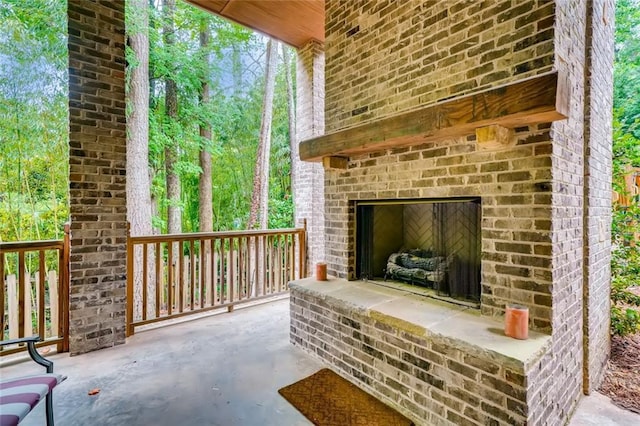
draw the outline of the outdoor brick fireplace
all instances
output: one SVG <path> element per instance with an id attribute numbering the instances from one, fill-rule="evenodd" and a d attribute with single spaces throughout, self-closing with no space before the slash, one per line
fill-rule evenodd
<path id="1" fill-rule="evenodd" d="M 301 142 L 300 158 L 325 164 L 325 259 L 332 279 L 320 283 L 311 278 L 291 283 L 291 340 L 331 364 L 336 371 L 421 424 L 561 424 L 570 416 L 581 393 L 590 391 L 599 383 L 608 354 L 608 275 L 610 176 L 611 35 L 612 3 L 570 2 L 446 2 L 326 1 L 325 135 Z M 456 304 L 419 296 L 402 285 L 395 288 L 375 284 L 388 273 L 390 255 L 419 249 L 447 262 L 446 273 L 455 275 L 455 259 L 465 259 L 465 289 L 452 292 L 477 304 Z M 425 209 L 420 217 L 455 217 L 447 208 L 454 200 L 472 204 L 476 225 L 464 239 L 478 243 L 437 250 L 432 231 L 409 237 L 406 230 L 420 219 L 406 219 L 409 210 Z M 529 310 L 530 339 L 520 341 L 503 336 L 503 317 L 507 304 L 525 305 Z M 451 293 L 454 283 L 432 276 L 424 286 Z M 461 254 L 464 250 L 481 254 L 476 258 Z M 444 234 L 465 227 L 460 222 Z"/>
<path id="2" fill-rule="evenodd" d="M 432 296 L 449 297 L 466 301 L 480 301 L 480 199 L 444 199 L 388 200 L 367 201 L 363 200 L 355 202 L 356 218 L 355 257 L 355 279 L 382 281 L 386 283 L 401 282 L 423 289 L 433 289 Z"/>

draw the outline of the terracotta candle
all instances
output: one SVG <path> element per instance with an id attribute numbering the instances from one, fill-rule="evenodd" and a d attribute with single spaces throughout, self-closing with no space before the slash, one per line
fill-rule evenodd
<path id="1" fill-rule="evenodd" d="M 528 308 L 520 305 L 507 305 L 505 315 L 505 334 L 510 337 L 523 340 L 528 338 L 528 319 L 529 315 Z"/>
<path id="2" fill-rule="evenodd" d="M 327 267 L 326 263 L 317 263 L 316 266 L 316 280 L 319 281 L 327 281 Z"/>

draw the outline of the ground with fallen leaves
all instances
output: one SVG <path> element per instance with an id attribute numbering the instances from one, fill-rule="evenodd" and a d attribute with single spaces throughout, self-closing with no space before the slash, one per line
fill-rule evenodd
<path id="1" fill-rule="evenodd" d="M 610 398 L 616 405 L 636 413 L 640 414 L 640 333 L 623 337 L 619 336 L 613 336 L 611 342 L 611 354 L 607 372 L 602 385 L 599 391 Z M 635 293 L 640 294 L 640 286 L 633 289 Z"/>

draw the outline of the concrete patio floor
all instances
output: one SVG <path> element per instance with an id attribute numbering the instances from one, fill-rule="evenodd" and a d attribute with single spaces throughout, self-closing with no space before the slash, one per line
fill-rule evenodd
<path id="1" fill-rule="evenodd" d="M 76 425 L 152 425 L 156 426 L 173 425 L 269 425 L 288 426 L 312 424 L 276 392 L 279 388 L 294 382 L 322 368 L 322 363 L 289 343 L 289 302 L 286 298 L 267 303 L 239 309 L 230 314 L 224 313 L 140 332 L 128 339 L 125 345 L 73 357 L 63 353 L 49 356 L 55 363 L 55 371 L 69 377 L 54 392 L 55 417 L 57 426 Z M 607 425 L 612 426 L 640 425 L 640 416 L 618 408 L 602 395 L 595 394 L 582 400 L 569 426 Z M 2 378 L 42 371 L 33 362 L 23 362 L 2 367 Z M 44 407 L 42 403 L 21 425 L 31 426 L 44 424 Z M 100 388 L 98 396 L 88 396 L 88 390 Z"/>
<path id="2" fill-rule="evenodd" d="M 181 425 L 185 426 L 216 425 L 310 425 L 308 421 L 276 391 L 322 368 L 322 364 L 289 343 L 289 298 L 236 310 L 230 314 L 224 313 L 142 332 L 138 332 L 123 345 L 73 357 L 63 353 L 49 356 L 54 362 L 54 372 L 67 375 L 68 379 L 54 390 L 54 411 L 57 426 L 116 425 Z M 34 362 L 25 362 L 2 368 L 2 378 L 42 371 Z M 44 425 L 44 405 L 40 404 L 20 425 Z M 95 388 L 102 390 L 95 396 L 88 396 L 88 391 Z"/>

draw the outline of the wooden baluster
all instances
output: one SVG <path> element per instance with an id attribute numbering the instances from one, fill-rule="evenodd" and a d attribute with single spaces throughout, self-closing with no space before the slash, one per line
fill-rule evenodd
<path id="1" fill-rule="evenodd" d="M 18 266 L 18 337 L 25 337 L 24 332 L 25 322 L 24 324 L 25 314 L 25 276 L 26 272 L 25 267 L 25 259 L 24 252 L 20 250 L 19 255 Z"/>
<path id="2" fill-rule="evenodd" d="M 199 298 L 199 304 L 201 310 L 205 305 L 205 299 L 206 295 L 205 291 L 206 285 L 206 277 L 208 269 L 206 263 L 206 250 L 208 243 L 204 240 L 200 240 L 200 245 L 199 278 L 200 287 Z"/>
<path id="3" fill-rule="evenodd" d="M 305 218 L 303 221 L 303 228 L 299 234 L 299 262 L 300 267 L 299 271 L 300 277 L 298 278 L 303 278 L 307 276 L 306 269 L 306 263 L 307 265 L 306 258 L 307 255 L 306 250 L 306 239 L 307 225 L 307 221 Z"/>
<path id="4" fill-rule="evenodd" d="M 23 336 L 32 336 L 33 334 L 32 308 L 33 310 L 32 301 L 32 290 L 31 275 L 26 269 L 26 264 L 25 262 L 24 291 L 25 298 L 24 301 L 24 327 Z"/>
<path id="5" fill-rule="evenodd" d="M 235 260 L 236 256 L 235 243 L 235 238 L 229 238 L 229 268 L 228 272 L 229 276 L 228 283 L 229 281 L 229 302 L 235 302 L 235 279 L 236 273 L 235 275 L 236 264 Z"/>
<path id="6" fill-rule="evenodd" d="M 272 292 L 275 293 L 279 292 L 280 280 L 279 276 L 281 267 L 280 263 L 279 242 L 279 237 L 280 236 L 276 235 L 272 237 L 272 253 L 273 258 L 272 263 L 273 273 L 272 271 L 273 279 L 273 287 Z"/>
<path id="7" fill-rule="evenodd" d="M 7 284 L 5 276 L 5 253 L 0 251 L 0 340 L 5 340 L 4 332 L 5 328 L 5 303 L 6 293 L 5 288 Z M 3 349 L 0 347 L 0 351 Z"/>
<path id="8" fill-rule="evenodd" d="M 215 306 L 218 302 L 218 251 L 216 248 L 217 242 L 214 238 L 211 241 L 211 306 Z"/>
<path id="9" fill-rule="evenodd" d="M 195 251 L 195 241 L 191 239 L 190 244 L 190 255 L 189 259 L 190 263 L 190 310 L 194 311 L 195 307 L 195 286 L 196 282 L 195 277 L 196 272 Z"/>
<path id="10" fill-rule="evenodd" d="M 37 282 L 37 303 L 38 329 L 37 333 L 44 339 L 46 338 L 45 319 L 45 286 L 46 278 L 45 251 L 40 249 L 39 254 L 39 270 Z"/>
<path id="11" fill-rule="evenodd" d="M 163 294 L 162 279 L 161 268 L 162 256 L 160 248 L 161 248 L 160 243 L 156 241 L 155 246 L 155 284 L 156 288 L 155 299 L 155 318 L 160 317 L 160 313 L 161 297 Z"/>
<path id="12" fill-rule="evenodd" d="M 147 308 L 148 288 L 147 290 L 148 282 L 148 244 L 143 243 L 141 247 L 143 256 L 142 263 L 142 309 L 141 307 L 143 321 L 147 319 Z"/>
<path id="13" fill-rule="evenodd" d="M 285 291 L 287 286 L 289 274 L 288 264 L 289 254 L 289 234 L 285 234 L 282 238 L 282 251 L 283 255 L 282 264 L 282 280 L 283 286 L 281 291 Z"/>
<path id="14" fill-rule="evenodd" d="M 20 315 L 18 291 L 18 281 L 16 275 L 9 275 L 7 279 L 8 307 L 9 323 L 9 339 L 18 338 L 19 330 L 19 315 Z"/>
<path id="15" fill-rule="evenodd" d="M 178 283 L 178 312 L 182 313 L 184 306 L 184 281 L 185 283 L 184 274 L 185 269 L 184 264 L 184 245 L 183 241 L 178 241 L 178 254 L 179 264 Z"/>
<path id="16" fill-rule="evenodd" d="M 291 281 L 295 279 L 295 234 L 290 234 L 289 237 L 289 280 L 287 281 Z"/>
<path id="17" fill-rule="evenodd" d="M 278 266 L 277 261 L 278 263 L 277 242 L 277 236 L 270 236 L 271 244 L 271 281 L 272 279 L 271 286 L 271 293 L 276 293 L 278 285 Z"/>
<path id="18" fill-rule="evenodd" d="M 253 241 L 254 261 L 254 271 L 253 278 L 254 280 L 251 291 L 251 297 L 257 296 L 259 287 L 261 284 L 260 256 L 259 246 L 260 242 L 258 236 L 252 237 Z"/>
<path id="19" fill-rule="evenodd" d="M 265 277 L 266 275 L 265 284 L 265 290 L 264 294 L 270 294 L 271 282 L 272 282 L 271 277 L 272 270 L 271 265 L 271 239 L 269 235 L 265 235 Z"/>
<path id="20" fill-rule="evenodd" d="M 226 272 L 226 268 L 225 246 L 224 248 L 225 242 L 225 238 L 221 238 L 220 241 L 220 300 L 220 304 L 224 304 L 225 302 L 226 283 L 225 280 Z"/>
<path id="21" fill-rule="evenodd" d="M 249 237 L 242 237 L 242 285 L 244 296 L 248 299 L 252 295 L 248 292 L 251 290 L 249 282 L 249 246 Z"/>
<path id="22" fill-rule="evenodd" d="M 167 307 L 167 315 L 171 316 L 172 312 L 173 302 L 173 291 L 175 283 L 174 278 L 173 251 L 173 244 L 170 240 L 168 243 L 167 274 L 167 290 L 168 294 Z"/>
<path id="23" fill-rule="evenodd" d="M 266 294 L 268 283 L 268 253 L 267 236 L 264 234 L 261 238 L 261 263 L 262 285 L 262 295 Z"/>
<path id="24" fill-rule="evenodd" d="M 48 272 L 49 303 L 50 315 L 50 337 L 60 337 L 58 332 L 60 323 L 59 316 L 59 305 L 58 276 L 57 271 L 53 270 Z"/>
<path id="25" fill-rule="evenodd" d="M 238 296 L 239 300 L 247 297 L 246 284 L 245 270 L 246 270 L 244 263 L 245 262 L 244 247 L 245 237 L 239 237 L 238 240 L 238 251 L 239 263 L 238 276 L 239 287 Z"/>
<path id="26" fill-rule="evenodd" d="M 278 261 L 277 265 L 278 269 L 278 292 L 283 292 L 283 283 L 285 280 L 284 272 L 285 274 L 284 261 L 284 251 L 283 249 L 285 240 L 283 235 L 277 235 L 278 245 Z"/>

